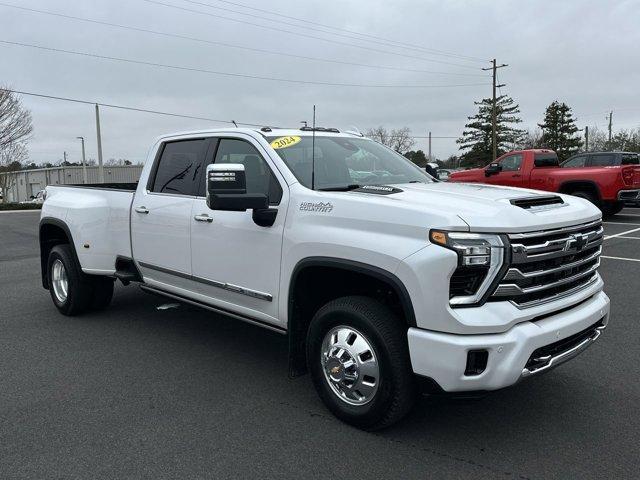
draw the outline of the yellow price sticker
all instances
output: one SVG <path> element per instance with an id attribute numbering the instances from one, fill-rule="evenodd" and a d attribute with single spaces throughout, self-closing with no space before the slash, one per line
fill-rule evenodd
<path id="1" fill-rule="evenodd" d="M 280 149 L 289 147 L 296 144 L 301 141 L 301 137 L 297 136 L 288 136 L 284 137 L 280 137 L 274 140 L 270 144 L 272 148 L 276 149 Z"/>

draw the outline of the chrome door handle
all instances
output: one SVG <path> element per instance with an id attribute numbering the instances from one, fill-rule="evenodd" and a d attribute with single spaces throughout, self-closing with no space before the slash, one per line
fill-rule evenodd
<path id="1" fill-rule="evenodd" d="M 150 213 L 149 212 L 149 210 L 144 206 L 139 206 L 134 209 L 137 213 L 146 214 Z"/>
<path id="2" fill-rule="evenodd" d="M 202 214 L 198 215 L 195 215 L 194 218 L 196 221 L 201 222 L 206 222 L 210 223 L 213 222 L 213 218 L 206 214 Z"/>

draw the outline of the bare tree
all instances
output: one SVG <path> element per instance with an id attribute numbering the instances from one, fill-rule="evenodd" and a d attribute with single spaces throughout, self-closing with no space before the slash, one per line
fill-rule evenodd
<path id="1" fill-rule="evenodd" d="M 0 87 L 0 151 L 6 146 L 14 143 L 26 141 L 32 132 L 32 121 L 30 112 L 22 105 L 19 97 L 11 91 L 4 87 Z"/>
<path id="2" fill-rule="evenodd" d="M 399 129 L 395 129 L 389 132 L 385 127 L 379 125 L 379 127 L 368 129 L 364 135 L 379 142 L 387 146 L 400 153 L 406 153 L 415 145 L 415 141 L 411 134 L 409 127 L 403 127 Z"/>
<path id="3" fill-rule="evenodd" d="M 28 157 L 26 146 L 24 142 L 14 142 L 4 146 L 3 148 L 0 148 L 0 188 L 2 192 L 2 199 L 5 204 L 8 200 L 8 191 L 13 186 L 14 178 L 9 172 L 21 169 L 23 163 Z"/>

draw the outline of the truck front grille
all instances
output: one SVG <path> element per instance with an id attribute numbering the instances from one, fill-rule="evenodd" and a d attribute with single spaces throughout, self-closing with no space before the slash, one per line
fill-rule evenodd
<path id="1" fill-rule="evenodd" d="M 597 280 L 597 268 L 599 267 L 603 236 L 602 221 L 598 221 L 559 229 L 509 235 L 511 255 L 509 267 L 492 294 L 491 300 L 496 301 L 510 300 L 520 308 L 531 307 L 573 294 L 589 286 Z"/>

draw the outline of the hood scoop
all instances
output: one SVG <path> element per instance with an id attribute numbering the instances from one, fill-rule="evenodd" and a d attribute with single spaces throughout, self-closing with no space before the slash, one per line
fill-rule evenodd
<path id="1" fill-rule="evenodd" d="M 513 199 L 509 201 L 513 205 L 523 209 L 533 211 L 550 209 L 551 208 L 557 208 L 566 205 L 560 196 L 553 195 L 548 196 L 537 196 Z"/>

